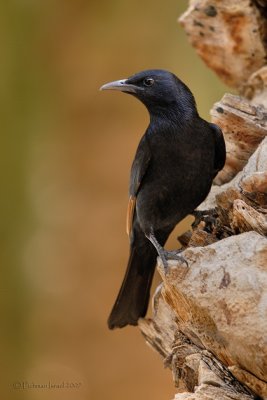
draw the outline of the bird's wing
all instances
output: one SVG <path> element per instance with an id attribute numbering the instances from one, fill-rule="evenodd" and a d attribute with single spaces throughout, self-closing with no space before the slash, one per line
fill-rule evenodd
<path id="1" fill-rule="evenodd" d="M 129 237 L 131 232 L 136 203 L 136 198 L 141 185 L 143 179 L 146 173 L 149 163 L 151 159 L 151 154 L 147 140 L 144 135 L 139 144 L 132 166 L 131 170 L 130 183 L 130 187 L 129 192 L 130 194 L 127 211 L 126 226 L 126 230 Z"/>
<path id="2" fill-rule="evenodd" d="M 226 151 L 224 138 L 221 129 L 215 124 L 210 123 L 210 127 L 212 128 L 214 134 L 215 142 L 215 148 L 214 169 L 214 176 L 223 168 L 225 163 L 226 157 Z"/>

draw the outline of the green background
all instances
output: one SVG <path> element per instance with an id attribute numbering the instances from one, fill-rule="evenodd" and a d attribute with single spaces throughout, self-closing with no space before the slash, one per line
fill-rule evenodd
<path id="1" fill-rule="evenodd" d="M 133 98 L 120 93 L 99 92 L 99 87 L 106 82 L 126 77 L 143 69 L 164 68 L 176 73 L 191 89 L 195 96 L 200 114 L 207 119 L 212 104 L 220 98 L 226 89 L 198 58 L 189 44 L 176 18 L 187 8 L 187 1 L 156 2 L 149 0 L 143 2 L 66 0 L 13 0 L 1 3 L 0 16 L 1 61 L 0 66 L 1 134 L 1 289 L 0 293 L 1 311 L 0 347 L 1 351 L 0 395 L 6 399 L 105 399 L 113 400 L 171 399 L 175 392 L 170 371 L 164 369 L 160 357 L 149 349 L 136 327 L 113 332 L 107 331 L 106 320 L 122 279 L 128 256 L 128 241 L 125 231 L 125 216 L 127 201 L 129 169 L 137 144 L 148 123 L 148 116 L 144 107 Z M 60 388 L 36 388 L 29 385 L 45 385 L 49 383 L 65 386 Z M 177 232 L 185 228 L 185 224 L 172 235 L 168 245 L 175 248 Z M 76 387 L 65 387 L 73 383 Z"/>

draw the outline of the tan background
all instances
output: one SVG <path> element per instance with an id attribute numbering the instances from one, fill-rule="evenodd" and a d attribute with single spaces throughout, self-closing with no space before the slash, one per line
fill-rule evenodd
<path id="1" fill-rule="evenodd" d="M 148 68 L 165 68 L 174 72 L 189 85 L 196 97 L 201 115 L 207 118 L 210 106 L 225 90 L 194 54 L 176 20 L 180 13 L 186 9 L 187 1 L 156 2 L 151 0 L 136 2 L 116 0 L 89 1 L 81 0 L 15 0 L 1 4 L 0 17 L 1 59 L 0 70 L 1 122 L 1 183 L 1 320 L 0 341 L 1 357 L 0 386 L 1 398 L 99 400 L 168 399 L 173 397 L 174 390 L 170 372 L 164 369 L 160 357 L 149 349 L 136 327 L 113 332 L 107 331 L 106 320 L 122 279 L 128 256 L 128 242 L 125 230 L 125 215 L 130 165 L 138 142 L 148 123 L 147 111 L 135 99 L 120 93 L 99 92 L 98 88 L 108 81 L 126 77 L 137 71 Z M 170 247 L 176 246 L 174 234 Z M 59 388 L 44 387 L 50 384 Z"/>

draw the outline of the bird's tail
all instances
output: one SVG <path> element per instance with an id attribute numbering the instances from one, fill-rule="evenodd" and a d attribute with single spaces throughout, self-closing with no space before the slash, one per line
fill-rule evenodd
<path id="1" fill-rule="evenodd" d="M 134 241 L 131 246 L 129 259 L 124 279 L 118 295 L 108 320 L 108 326 L 110 329 L 121 328 L 127 325 L 137 325 L 137 322 L 140 317 L 144 317 L 147 311 L 149 301 L 150 289 L 156 264 L 157 253 L 154 247 L 145 236 L 144 237 Z"/>

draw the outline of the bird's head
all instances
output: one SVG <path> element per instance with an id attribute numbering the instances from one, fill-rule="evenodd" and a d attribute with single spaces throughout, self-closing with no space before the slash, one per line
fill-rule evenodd
<path id="1" fill-rule="evenodd" d="M 99 90 L 118 90 L 133 95 L 141 101 L 147 108 L 150 114 L 164 114 L 172 111 L 173 112 L 181 113 L 196 112 L 195 100 L 189 88 L 179 79 L 173 74 L 164 70 L 147 70 L 138 73 L 126 79 L 119 80 L 105 84 Z"/>

